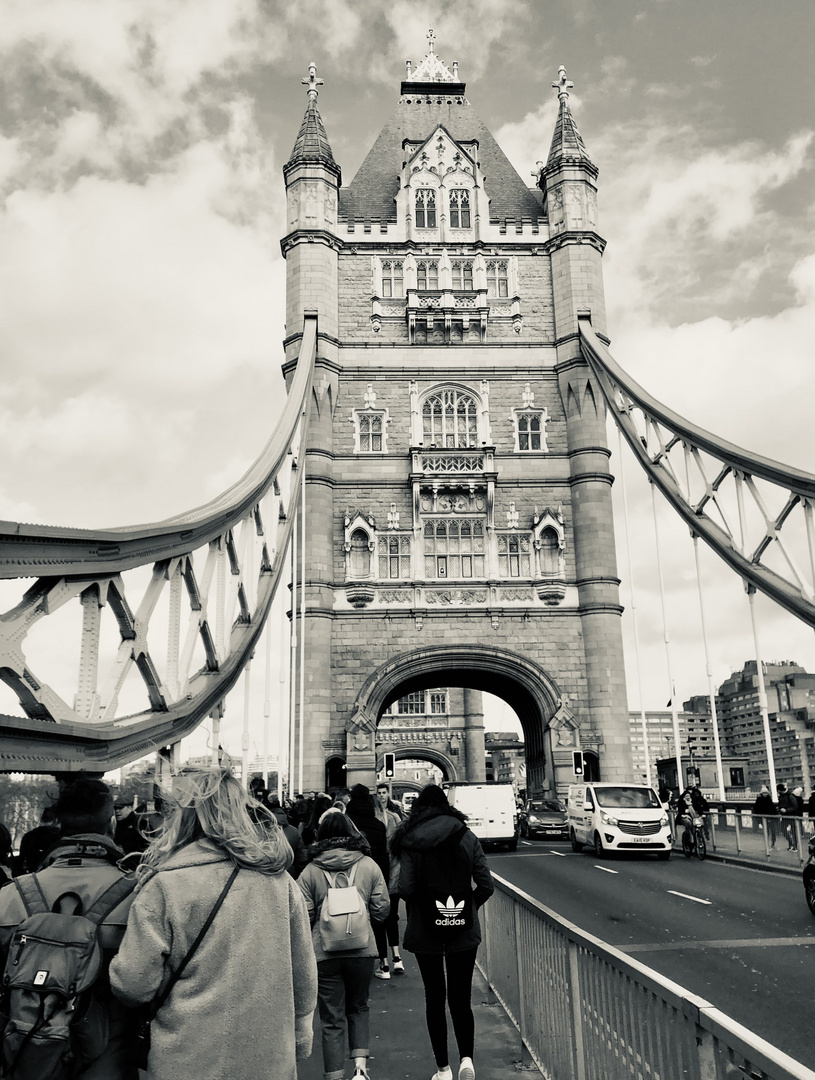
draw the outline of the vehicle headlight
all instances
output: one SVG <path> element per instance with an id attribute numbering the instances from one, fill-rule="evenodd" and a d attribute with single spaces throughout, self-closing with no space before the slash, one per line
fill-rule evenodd
<path id="1" fill-rule="evenodd" d="M 536 823 L 540 820 L 537 816 L 530 814 L 528 817 L 528 821 L 531 823 Z"/>
<path id="2" fill-rule="evenodd" d="M 615 817 L 602 812 L 601 815 L 601 819 L 603 823 L 609 825 L 614 826 L 618 825 L 618 819 Z"/>
<path id="3" fill-rule="evenodd" d="M 669 825 L 669 818 L 667 814 L 663 814 L 659 821 L 659 825 L 662 827 Z"/>

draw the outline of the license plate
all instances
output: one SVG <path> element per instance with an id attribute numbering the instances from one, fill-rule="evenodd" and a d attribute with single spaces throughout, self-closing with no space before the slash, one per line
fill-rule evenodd
<path id="1" fill-rule="evenodd" d="M 643 844 L 652 842 L 651 837 L 635 837 L 631 838 L 631 842 Z"/>

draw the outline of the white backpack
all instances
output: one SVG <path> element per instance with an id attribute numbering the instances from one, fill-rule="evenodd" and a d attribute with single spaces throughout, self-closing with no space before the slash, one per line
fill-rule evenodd
<path id="1" fill-rule="evenodd" d="M 338 871 L 334 876 L 323 870 L 329 885 L 327 895 L 322 905 L 319 920 L 319 930 L 322 947 L 325 952 L 335 952 L 357 950 L 367 947 L 370 939 L 371 928 L 367 907 L 354 883 L 354 879 L 358 863 L 355 863 L 350 872 Z M 347 884 L 341 887 L 337 884 L 339 878 L 344 878 Z"/>

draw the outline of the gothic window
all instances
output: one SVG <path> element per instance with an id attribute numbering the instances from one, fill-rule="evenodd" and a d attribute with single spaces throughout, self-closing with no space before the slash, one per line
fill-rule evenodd
<path id="1" fill-rule="evenodd" d="M 379 452 L 383 451 L 383 413 L 357 413 L 359 440 L 359 453 Z"/>
<path id="2" fill-rule="evenodd" d="M 542 573 L 554 575 L 558 574 L 560 566 L 560 543 L 558 535 L 554 528 L 546 527 L 540 532 L 540 565 Z"/>
<path id="3" fill-rule="evenodd" d="M 423 437 L 425 445 L 450 448 L 461 447 L 473 447 L 478 445 L 478 411 L 474 397 L 455 389 L 447 389 L 429 396 L 425 401 L 423 407 Z"/>
<path id="4" fill-rule="evenodd" d="M 438 271 L 438 262 L 427 260 L 422 260 L 417 263 L 417 289 L 421 291 L 438 289 L 439 280 Z"/>
<path id="5" fill-rule="evenodd" d="M 487 261 L 486 268 L 488 296 L 495 297 L 508 297 L 508 265 L 507 261 L 494 261 Z"/>
<path id="6" fill-rule="evenodd" d="M 460 228 L 465 229 L 469 229 L 471 220 L 470 209 L 470 198 L 469 191 L 465 189 L 455 189 L 450 192 L 449 203 L 450 227 L 456 229 Z"/>
<path id="7" fill-rule="evenodd" d="M 349 574 L 352 579 L 366 578 L 370 576 L 370 562 L 369 537 L 363 529 L 356 529 L 350 536 Z"/>
<path id="8" fill-rule="evenodd" d="M 541 450 L 542 421 L 540 412 L 517 412 L 517 425 L 518 447 L 519 451 L 532 451 Z"/>
<path id="9" fill-rule="evenodd" d="M 431 714 L 445 714 L 447 711 L 447 698 L 446 691 L 429 691 L 430 703 L 430 710 Z"/>
<path id="10" fill-rule="evenodd" d="M 458 260 L 452 262 L 452 289 L 473 290 L 473 265 L 471 261 L 467 261 Z"/>
<path id="11" fill-rule="evenodd" d="M 383 260 L 381 266 L 382 297 L 400 297 L 404 296 L 404 288 L 403 265 L 402 260 Z"/>
<path id="12" fill-rule="evenodd" d="M 378 562 L 380 579 L 405 579 L 410 577 L 410 537 L 406 535 L 394 535 L 379 536 L 378 543 Z"/>
<path id="13" fill-rule="evenodd" d="M 435 190 L 428 188 L 418 188 L 415 193 L 415 224 L 417 228 L 426 228 L 431 229 L 436 228 L 436 195 Z"/>
<path id="14" fill-rule="evenodd" d="M 397 710 L 399 714 L 406 715 L 420 715 L 425 713 L 425 691 L 416 691 L 408 694 L 397 701 Z"/>
<path id="15" fill-rule="evenodd" d="M 439 518 L 424 521 L 425 577 L 429 579 L 461 579 L 486 578 L 484 523 L 482 519 L 449 519 Z"/>
<path id="16" fill-rule="evenodd" d="M 498 553 L 499 573 L 501 577 L 527 577 L 531 576 L 530 563 L 530 539 L 527 535 L 507 534 L 499 534 L 497 538 L 498 542 Z"/>

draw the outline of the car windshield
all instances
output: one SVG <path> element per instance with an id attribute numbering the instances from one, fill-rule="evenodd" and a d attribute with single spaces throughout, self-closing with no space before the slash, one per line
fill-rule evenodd
<path id="1" fill-rule="evenodd" d="M 529 808 L 529 812 L 565 812 L 565 807 L 558 800 L 551 799 L 547 800 L 535 800 L 530 803 Z"/>
<path id="2" fill-rule="evenodd" d="M 608 808 L 632 808 L 636 809 L 649 808 L 660 808 L 660 803 L 652 789 L 645 787 L 610 787 L 606 788 L 596 788 L 595 793 L 599 805 Z"/>

